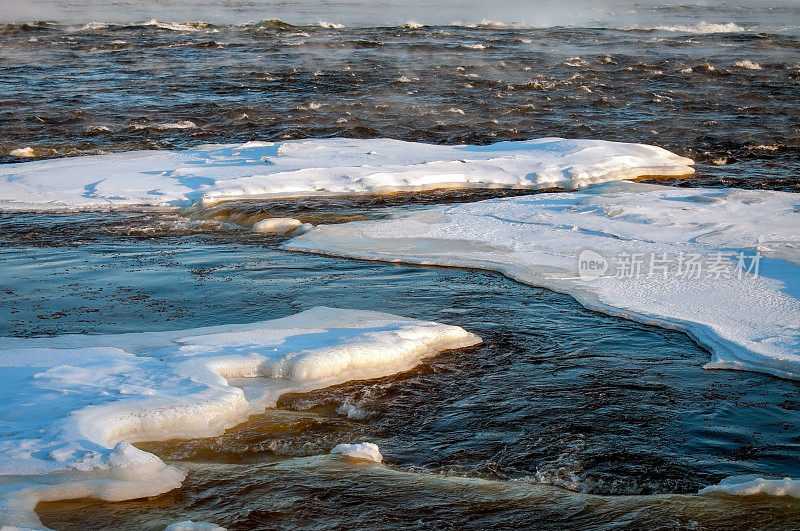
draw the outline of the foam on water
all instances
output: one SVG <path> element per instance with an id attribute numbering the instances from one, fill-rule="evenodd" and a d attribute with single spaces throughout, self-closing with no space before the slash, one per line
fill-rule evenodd
<path id="1" fill-rule="evenodd" d="M 735 476 L 724 479 L 720 483 L 705 488 L 700 491 L 701 494 L 723 494 L 739 496 L 754 496 L 758 495 L 781 496 L 800 498 L 800 480 L 792 479 L 788 477 L 780 479 L 767 479 L 753 475 L 746 475 L 744 476 Z"/>
<path id="2" fill-rule="evenodd" d="M 204 521 L 196 522 L 189 520 L 185 521 L 177 522 L 166 527 L 164 531 L 226 531 L 226 529 L 213 523 Z"/>
<path id="3" fill-rule="evenodd" d="M 422 358 L 447 349 L 475 345 L 480 339 L 460 328 L 373 312 L 318 307 L 287 318 L 245 325 L 231 325 L 180 331 L 100 336 L 69 336 L 36 339 L 0 338 L 0 364 L 3 368 L 0 414 L 0 476 L 6 481 L 0 488 L 0 525 L 40 526 L 33 509 L 38 502 L 85 497 L 107 500 L 122 500 L 156 495 L 180 486 L 186 472 L 164 463 L 157 457 L 131 446 L 129 442 L 215 436 L 265 407 L 273 406 L 281 393 L 316 389 L 358 378 L 383 376 L 414 367 Z M 240 388 L 229 385 L 228 379 L 235 379 Z"/>
<path id="4" fill-rule="evenodd" d="M 623 28 L 630 31 L 659 31 L 693 34 L 735 33 L 747 31 L 745 28 L 733 22 L 721 23 L 710 23 L 702 22 L 695 25 L 684 25 L 664 26 L 644 27 L 638 26 Z"/>

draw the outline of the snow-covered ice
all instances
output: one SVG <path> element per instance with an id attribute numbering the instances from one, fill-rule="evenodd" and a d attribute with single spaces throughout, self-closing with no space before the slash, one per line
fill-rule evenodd
<path id="1" fill-rule="evenodd" d="M 780 479 L 767 479 L 754 475 L 747 475 L 743 476 L 735 476 L 724 479 L 720 483 L 705 488 L 700 491 L 700 494 L 724 494 L 740 496 L 766 495 L 775 496 L 787 496 L 796 498 L 800 498 L 800 480 L 792 479 L 788 477 Z"/>
<path id="2" fill-rule="evenodd" d="M 32 511 L 38 501 L 90 497 L 116 501 L 154 495 L 179 487 L 186 473 L 129 444 L 136 441 L 213 436 L 244 420 L 248 415 L 273 405 L 282 393 L 307 391 L 355 379 L 383 376 L 412 368 L 423 357 L 448 349 L 474 345 L 481 339 L 458 327 L 410 319 L 375 312 L 318 307 L 290 317 L 244 325 L 229 325 L 181 331 L 96 336 L 76 335 L 47 338 L 0 338 L 0 525 L 42 526 Z"/>
<path id="3" fill-rule="evenodd" d="M 378 446 L 376 444 L 369 442 L 361 442 L 363 443 L 351 444 L 339 444 L 332 449 L 330 453 L 332 454 L 336 454 L 358 459 L 368 460 L 380 463 L 383 461 L 383 457 Z"/>
<path id="4" fill-rule="evenodd" d="M 795 193 L 725 189 L 684 189 L 630 182 L 600 184 L 582 191 L 525 196 L 428 209 L 383 220 L 321 226 L 286 243 L 288 249 L 376 260 L 469 267 L 498 271 L 522 282 L 570 294 L 587 307 L 620 316 L 685 331 L 713 353 L 708 367 L 759 371 L 786 378 L 800 379 L 800 201 Z M 579 273 L 579 255 L 586 270 Z"/>
<path id="5" fill-rule="evenodd" d="M 232 199 L 282 197 L 334 194 L 358 194 L 460 187 L 546 188 L 551 187 L 578 188 L 592 183 L 649 176 L 680 176 L 693 174 L 692 161 L 655 146 L 594 140 L 572 140 L 546 138 L 519 142 L 503 142 L 488 146 L 444 146 L 385 139 L 321 139 L 278 142 L 254 142 L 238 145 L 207 145 L 184 151 L 145 151 L 66 158 L 6 165 L 0 173 L 0 210 L 90 210 L 139 207 L 174 207 Z"/>
<path id="6" fill-rule="evenodd" d="M 9 155 L 15 157 L 26 158 L 35 157 L 36 155 L 35 151 L 29 146 L 27 147 L 14 149 L 9 152 Z"/>

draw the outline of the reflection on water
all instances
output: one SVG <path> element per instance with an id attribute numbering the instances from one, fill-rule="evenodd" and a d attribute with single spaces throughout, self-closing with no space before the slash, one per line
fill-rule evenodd
<path id="1" fill-rule="evenodd" d="M 223 225 L 197 225 L 173 214 L 119 214 L 100 216 L 18 216 L 0 220 L 7 236 L 0 251 L 0 286 L 6 302 L 0 310 L 0 335 L 35 335 L 71 332 L 104 333 L 184 328 L 282 317 L 316 305 L 374 309 L 459 325 L 484 337 L 484 345 L 445 353 L 405 374 L 282 398 L 276 409 L 257 416 L 217 438 L 140 445 L 191 471 L 184 489 L 153 499 L 115 504 L 79 501 L 40 505 L 42 522 L 55 528 L 156 527 L 173 520 L 207 519 L 237 530 L 256 527 L 528 525 L 557 528 L 567 525 L 711 525 L 789 525 L 800 520 L 797 501 L 786 498 L 735 499 L 681 496 L 736 473 L 800 476 L 797 384 L 757 374 L 701 370 L 709 356 L 684 335 L 588 312 L 566 296 L 520 285 L 493 273 L 366 263 L 282 252 L 274 247 L 282 240 Z M 335 444 L 367 440 L 379 444 L 389 469 L 306 458 L 326 454 Z M 21 234 L 62 234 L 58 248 L 39 237 L 30 246 Z M 384 211 L 365 208 L 362 215 L 379 216 Z M 170 233 L 173 224 L 193 228 Z"/>

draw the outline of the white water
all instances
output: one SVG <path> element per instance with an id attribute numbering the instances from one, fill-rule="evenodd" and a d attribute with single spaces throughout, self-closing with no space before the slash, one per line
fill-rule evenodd
<path id="1" fill-rule="evenodd" d="M 375 4 L 361 0 L 301 0 L 290 2 L 275 0 L 143 0 L 121 4 L 87 0 L 64 2 L 53 0 L 30 0 L 23 2 L 0 0 L 0 22 L 14 22 L 48 20 L 81 25 L 91 22 L 139 23 L 146 22 L 177 31 L 193 31 L 202 26 L 185 24 L 191 21 L 201 21 L 216 24 L 238 24 L 268 19 L 278 19 L 296 25 L 321 25 L 334 28 L 360 26 L 440 25 L 457 24 L 468 26 L 506 27 L 534 27 L 555 26 L 651 27 L 691 28 L 739 25 L 757 26 L 762 29 L 798 22 L 796 17 L 787 17 L 787 12 L 797 8 L 797 3 L 790 0 L 755 1 L 751 0 L 734 0 L 721 4 L 717 2 L 686 3 L 681 0 L 642 1 L 634 4 L 620 0 L 540 0 L 523 4 L 514 0 L 499 0 L 490 4 L 476 1 L 452 0 L 424 3 L 407 0 L 396 0 Z"/>

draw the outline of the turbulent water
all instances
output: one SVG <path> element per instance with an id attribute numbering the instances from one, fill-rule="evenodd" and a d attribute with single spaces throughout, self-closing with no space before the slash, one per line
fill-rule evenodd
<path id="1" fill-rule="evenodd" d="M 521 285 L 487 272 L 371 264 L 279 251 L 282 240 L 241 228 L 266 217 L 288 216 L 316 224 L 378 218 L 424 205 L 471 201 L 523 192 L 470 190 L 348 198 L 316 198 L 225 203 L 184 215 L 175 211 L 57 214 L 0 214 L 0 336 L 114 333 L 177 329 L 278 318 L 318 305 L 379 310 L 457 325 L 482 336 L 484 344 L 435 357 L 406 374 L 293 396 L 218 438 L 139 445 L 191 472 L 183 488 L 155 499 L 113 503 L 85 500 L 40 504 L 37 514 L 49 528 L 159 528 L 178 520 L 209 520 L 232 529 L 359 527 L 393 528 L 494 526 L 679 528 L 798 527 L 800 504 L 792 498 L 696 496 L 698 489 L 737 474 L 800 477 L 798 384 L 763 375 L 702 370 L 710 355 L 684 335 L 586 311 L 569 297 Z M 0 0 L 0 162 L 13 164 L 23 155 L 45 158 L 138 149 L 183 148 L 203 143 L 341 136 L 475 144 L 549 136 L 580 137 L 656 144 L 698 161 L 696 177 L 679 184 L 800 190 L 800 6 L 795 2 L 692 5 L 597 2 L 573 8 L 563 2 L 476 4 L 446 2 L 422 9 L 412 3 L 201 1 L 103 3 Z M 388 468 L 340 463 L 323 457 L 335 444 L 364 440 L 379 443 Z"/>
<path id="2" fill-rule="evenodd" d="M 0 154 L 31 146 L 34 155 L 48 157 L 147 148 L 187 147 L 201 143 L 339 136 L 392 138 L 439 143 L 478 143 L 549 136 L 581 137 L 652 143 L 697 160 L 702 171 L 697 183 L 797 189 L 800 164 L 800 10 L 797 4 L 716 7 L 674 5 L 583 10 L 593 19 L 546 9 L 497 9 L 498 22 L 489 14 L 455 6 L 419 13 L 419 23 L 408 23 L 416 11 L 375 8 L 362 13 L 354 1 L 326 11 L 311 3 L 285 4 L 257 3 L 228 6 L 182 3 L 159 13 L 149 2 L 120 13 L 84 2 L 41 8 L 39 20 L 56 17 L 56 22 L 18 22 L 24 11 L 0 27 Z M 459 13 L 473 17 L 458 23 Z"/>
<path id="3" fill-rule="evenodd" d="M 63 332 L 104 333 L 163 330 L 280 317 L 317 305 L 380 310 L 460 325 L 483 336 L 484 345 L 440 355 L 407 374 L 282 398 L 278 406 L 217 438 L 140 445 L 191 472 L 183 489 L 155 499 L 111 504 L 86 501 L 41 504 L 38 511 L 45 525 L 57 529 L 160 527 L 174 520 L 207 519 L 233 529 L 286 527 L 383 526 L 531 525 L 558 528 L 568 525 L 682 525 L 723 526 L 741 522 L 789 525 L 800 521 L 800 511 L 793 501 L 686 496 L 727 476 L 750 473 L 799 475 L 797 384 L 762 375 L 702 370 L 710 355 L 682 334 L 632 323 L 585 310 L 569 297 L 524 286 L 490 273 L 374 264 L 288 253 L 273 249 L 282 239 L 160 215 L 123 213 L 112 215 L 17 215 L 0 218 L 3 304 L 0 335 L 36 336 Z M 378 443 L 391 470 L 338 469 L 336 463 L 313 462 L 338 443 L 366 440 Z M 356 216 L 380 217 L 393 211 L 360 202 L 339 209 Z M 281 210 L 281 204 L 262 203 L 261 212 Z M 23 236 L 37 227 L 37 247 Z"/>

